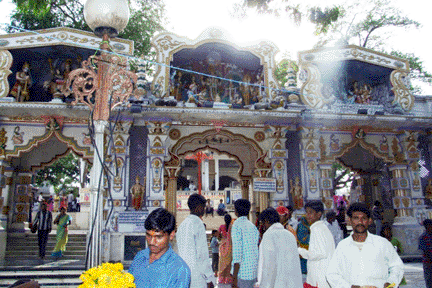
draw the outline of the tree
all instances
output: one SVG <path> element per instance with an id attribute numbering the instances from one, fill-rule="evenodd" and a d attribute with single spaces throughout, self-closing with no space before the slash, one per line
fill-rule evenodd
<path id="1" fill-rule="evenodd" d="M 65 156 L 59 159 L 52 164 L 43 168 L 37 172 L 35 179 L 35 186 L 39 187 L 49 185 L 54 187 L 55 193 L 74 191 L 78 189 L 76 186 L 72 186 L 72 184 L 79 184 L 80 171 L 79 158 L 71 152 Z"/>
<path id="2" fill-rule="evenodd" d="M 283 88 L 288 79 L 287 78 L 288 72 L 288 68 L 292 68 L 295 72 L 296 75 L 298 71 L 298 65 L 296 61 L 292 60 L 290 56 L 288 55 L 284 55 L 283 59 L 277 63 L 277 66 L 274 73 L 275 75 L 276 80 L 277 80 L 280 87 Z"/>
<path id="3" fill-rule="evenodd" d="M 332 166 L 332 169 L 330 173 L 330 177 L 333 178 L 333 186 L 332 190 L 335 195 L 337 189 L 338 190 L 343 188 L 350 187 L 351 187 L 351 184 L 354 179 L 355 175 L 355 173 L 350 170 L 351 169 L 345 167 L 336 161 Z"/>
<path id="4" fill-rule="evenodd" d="M 88 31 L 92 31 L 84 21 L 83 6 L 80 0 L 12 0 L 17 4 L 17 8 L 11 17 L 11 25 L 8 29 L 8 33 L 21 31 L 21 29 L 32 30 L 44 29 L 58 27 L 68 27 Z M 149 57 L 151 47 L 150 40 L 156 31 L 161 30 L 164 23 L 164 5 L 162 1 L 144 0 L 135 0 L 130 4 L 131 16 L 128 24 L 123 32 L 119 34 L 119 37 L 135 41 L 135 49 L 134 54 L 138 57 Z"/>
<path id="5" fill-rule="evenodd" d="M 339 16 L 329 23 L 328 29 L 322 30 L 320 25 L 313 21 L 316 25 L 316 33 L 321 38 L 318 46 L 323 46 L 329 43 L 336 44 L 354 43 L 359 46 L 372 49 L 381 49 L 388 39 L 390 32 L 397 28 L 419 28 L 421 24 L 403 15 L 400 10 L 392 6 L 389 0 L 372 0 L 367 2 L 358 0 L 348 5 L 339 7 Z"/>

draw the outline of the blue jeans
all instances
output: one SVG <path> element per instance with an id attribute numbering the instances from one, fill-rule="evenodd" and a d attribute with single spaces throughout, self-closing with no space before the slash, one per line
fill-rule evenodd
<path id="1" fill-rule="evenodd" d="M 237 282 L 237 286 L 240 288 L 253 288 L 255 283 L 257 282 L 257 279 L 252 280 L 248 280 L 238 279 Z"/>
<path id="2" fill-rule="evenodd" d="M 382 220 L 375 220 L 376 231 L 376 235 L 380 235 L 382 228 Z"/>

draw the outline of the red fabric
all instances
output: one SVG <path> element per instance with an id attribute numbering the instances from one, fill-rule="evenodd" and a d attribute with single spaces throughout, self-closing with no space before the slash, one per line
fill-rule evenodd
<path id="1" fill-rule="evenodd" d="M 305 282 L 303 285 L 304 288 L 319 288 L 314 286 L 313 286 Z"/>
<path id="2" fill-rule="evenodd" d="M 280 215 L 288 214 L 289 212 L 287 208 L 283 206 L 280 206 L 276 208 L 276 210 L 279 214 Z"/>

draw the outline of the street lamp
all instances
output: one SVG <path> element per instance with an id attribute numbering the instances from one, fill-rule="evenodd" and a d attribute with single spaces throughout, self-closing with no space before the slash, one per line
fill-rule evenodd
<path id="1" fill-rule="evenodd" d="M 103 171 L 102 162 L 105 158 L 104 151 L 104 132 L 109 120 L 110 112 L 116 107 L 122 104 L 133 94 L 137 79 L 137 75 L 127 70 L 127 58 L 113 53 L 108 43 L 111 37 L 116 37 L 127 25 L 129 18 L 129 9 L 127 0 L 88 0 L 84 6 L 84 16 L 87 23 L 97 36 L 102 37 L 101 48 L 101 54 L 97 56 L 91 56 L 86 60 L 82 62 L 82 68 L 75 69 L 69 74 L 66 85 L 65 95 L 74 94 L 75 99 L 71 104 L 83 103 L 91 109 L 92 121 L 94 125 L 94 150 L 93 165 L 90 178 L 91 199 L 90 222 L 90 236 L 87 254 L 86 269 L 97 266 L 102 262 L 101 254 L 102 246 L 101 236 L 103 219 L 103 193 L 101 185 L 103 185 Z"/>

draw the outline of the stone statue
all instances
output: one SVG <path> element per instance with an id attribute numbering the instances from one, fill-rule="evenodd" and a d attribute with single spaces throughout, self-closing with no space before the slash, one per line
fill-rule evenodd
<path id="1" fill-rule="evenodd" d="M 131 187 L 132 205 L 133 206 L 135 210 L 140 210 L 142 206 L 143 198 L 143 197 L 145 193 L 145 188 L 144 186 L 140 184 L 140 177 L 138 176 L 137 175 L 135 184 Z"/>
<path id="2" fill-rule="evenodd" d="M 295 182 L 294 184 L 292 179 L 290 179 L 290 188 L 291 186 L 290 192 L 293 198 L 295 209 L 301 209 L 303 206 L 303 201 L 302 188 L 300 184 L 300 178 L 298 177 L 295 178 Z"/>
<path id="3" fill-rule="evenodd" d="M 22 71 L 16 73 L 16 82 L 13 87 L 10 93 L 16 100 L 17 102 L 21 102 L 28 101 L 29 99 L 29 90 L 32 84 L 32 81 L 30 75 L 30 70 L 29 65 L 27 62 L 23 64 Z"/>
<path id="4" fill-rule="evenodd" d="M 17 125 L 14 129 L 14 134 L 12 138 L 14 144 L 22 144 L 24 142 L 23 137 L 24 132 L 20 132 L 20 127 L 18 126 Z"/>

